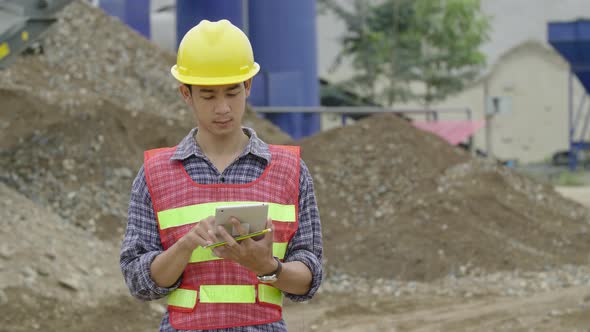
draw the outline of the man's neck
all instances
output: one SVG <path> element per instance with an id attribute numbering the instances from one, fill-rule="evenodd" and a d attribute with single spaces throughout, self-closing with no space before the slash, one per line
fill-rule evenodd
<path id="1" fill-rule="evenodd" d="M 214 137 L 202 131 L 198 130 L 195 136 L 195 140 L 205 155 L 209 157 L 235 157 L 241 153 L 248 143 L 249 137 L 240 128 L 240 131 L 234 134 L 223 137 Z"/>

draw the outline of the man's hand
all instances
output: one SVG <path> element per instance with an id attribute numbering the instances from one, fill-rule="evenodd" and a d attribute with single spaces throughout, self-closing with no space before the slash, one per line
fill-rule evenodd
<path id="1" fill-rule="evenodd" d="M 200 221 L 187 233 L 179 241 L 183 248 L 192 252 L 194 250 L 199 246 L 204 246 L 215 243 L 219 241 L 214 230 L 215 217 L 210 216 Z"/>
<path id="2" fill-rule="evenodd" d="M 211 216 L 200 221 L 194 226 L 179 240 L 166 250 L 157 256 L 153 261 L 150 267 L 150 273 L 155 283 L 161 287 L 170 287 L 176 283 L 180 277 L 189 261 L 192 253 L 198 246 L 204 246 L 208 244 L 218 242 L 214 232 L 214 217 Z"/>
<path id="3" fill-rule="evenodd" d="M 248 238 L 238 242 L 226 231 L 224 227 L 218 225 L 218 233 L 223 241 L 227 241 L 226 245 L 212 249 L 216 256 L 234 261 L 245 267 L 258 275 L 265 275 L 271 273 L 277 269 L 277 263 L 273 258 L 272 250 L 273 246 L 273 239 L 274 228 L 271 219 L 267 219 L 266 227 L 272 229 L 273 231 L 265 234 L 259 241 L 252 238 Z M 232 217 L 231 222 L 240 235 L 247 235 L 247 232 L 242 228 L 238 219 Z"/>

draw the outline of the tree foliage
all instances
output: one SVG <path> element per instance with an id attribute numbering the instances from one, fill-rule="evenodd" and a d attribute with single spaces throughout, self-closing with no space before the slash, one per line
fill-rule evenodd
<path id="1" fill-rule="evenodd" d="M 344 84 L 354 88 L 357 92 L 366 97 L 383 100 L 390 104 L 401 101 L 417 100 L 427 106 L 452 94 L 460 91 L 472 80 L 476 77 L 485 64 L 485 57 L 478 49 L 486 41 L 489 27 L 488 19 L 481 14 L 479 0 L 389 0 L 379 1 L 355 0 L 351 6 L 343 6 L 341 1 L 333 0 L 320 0 L 320 8 L 332 12 L 345 23 L 347 30 L 342 39 L 342 49 L 336 60 L 335 66 L 340 65 L 345 58 L 349 58 L 355 70 L 354 76 Z"/>

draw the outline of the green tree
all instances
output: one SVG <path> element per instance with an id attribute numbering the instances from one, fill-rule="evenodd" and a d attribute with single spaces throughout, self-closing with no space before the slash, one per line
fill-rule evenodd
<path id="1" fill-rule="evenodd" d="M 473 80 L 485 65 L 485 55 L 479 51 L 480 46 L 487 40 L 487 34 L 489 27 L 488 19 L 481 15 L 479 0 L 420 0 L 415 2 L 416 16 L 416 29 L 421 42 L 421 62 L 416 68 L 416 80 L 424 85 L 424 91 L 418 98 L 427 106 L 436 101 L 441 100 L 454 93 L 461 91 L 469 82 Z"/>
<path id="2" fill-rule="evenodd" d="M 368 23 L 371 21 L 366 18 L 370 13 L 370 7 L 366 1 L 360 0 L 355 0 L 351 10 L 347 10 L 336 2 L 331 0 L 328 0 L 320 2 L 320 8 L 334 12 L 338 17 L 345 21 L 347 28 L 347 33 L 341 40 L 343 48 L 337 57 L 333 68 L 339 67 L 344 59 L 349 57 L 356 72 L 352 79 L 344 83 L 350 86 L 362 95 L 375 100 L 377 89 L 376 84 L 382 62 L 379 58 L 383 50 L 380 42 L 383 38 L 382 33 L 369 28 Z"/>
<path id="3" fill-rule="evenodd" d="M 332 12 L 344 21 L 347 31 L 342 40 L 343 48 L 334 66 L 339 66 L 344 58 L 350 58 L 356 74 L 346 84 L 353 87 L 358 93 L 371 98 L 378 97 L 390 104 L 400 101 L 416 100 L 428 107 L 432 103 L 462 90 L 479 72 L 485 64 L 485 57 L 479 50 L 482 43 L 486 41 L 489 27 L 488 19 L 481 14 L 479 0 L 385 0 L 377 3 L 360 0 L 355 0 L 351 8 L 346 8 L 335 0 L 320 0 L 320 9 Z"/>

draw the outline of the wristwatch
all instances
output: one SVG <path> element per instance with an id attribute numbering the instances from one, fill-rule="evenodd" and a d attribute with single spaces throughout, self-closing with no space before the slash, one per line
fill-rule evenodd
<path id="1" fill-rule="evenodd" d="M 260 282 L 267 283 L 273 283 L 277 281 L 282 270 L 282 264 L 278 257 L 274 256 L 273 258 L 277 261 L 278 265 L 276 270 L 267 275 L 260 276 L 256 276 Z"/>

